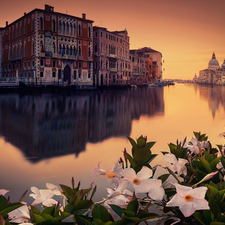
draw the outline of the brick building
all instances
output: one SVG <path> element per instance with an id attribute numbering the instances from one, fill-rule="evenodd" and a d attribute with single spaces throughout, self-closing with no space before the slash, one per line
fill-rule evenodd
<path id="1" fill-rule="evenodd" d="M 10 24 L 6 23 L 6 27 L 0 30 L 0 36 L 3 35 L 2 42 L 2 54 L 3 58 L 0 58 L 0 62 L 2 66 L 0 73 L 2 77 L 18 77 L 22 80 L 28 80 L 40 83 L 48 83 L 57 82 L 61 84 L 82 85 L 93 86 L 93 76 L 92 72 L 93 62 L 92 52 L 93 48 L 92 28 L 93 20 L 86 20 L 86 15 L 82 13 L 82 18 L 77 17 L 61 13 L 55 12 L 53 7 L 45 4 L 45 9 L 35 9 L 26 14 L 26 13 L 20 18 Z"/>
<path id="2" fill-rule="evenodd" d="M 162 54 L 159 52 L 153 49 L 146 47 L 139 49 L 130 50 L 130 59 L 131 75 L 130 79 L 131 83 L 139 84 L 139 85 L 143 84 L 147 84 L 149 82 L 153 82 L 162 79 Z"/>
<path id="3" fill-rule="evenodd" d="M 106 28 L 94 26 L 93 29 L 93 40 L 94 62 L 94 66 L 93 70 L 94 78 L 94 83 L 96 86 L 111 85 L 123 85 L 128 83 L 129 77 L 130 66 L 129 53 L 129 38 L 127 30 L 121 31 L 108 31 Z"/>

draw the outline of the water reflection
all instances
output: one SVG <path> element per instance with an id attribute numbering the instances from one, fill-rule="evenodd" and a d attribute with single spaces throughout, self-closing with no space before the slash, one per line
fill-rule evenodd
<path id="1" fill-rule="evenodd" d="M 56 94 L 29 95 L 11 94 L 0 96 L 0 134 L 5 137 L 6 141 L 19 148 L 25 155 L 29 161 L 36 162 L 46 158 L 74 153 L 77 157 L 81 151 L 84 151 L 87 142 L 96 143 L 108 138 L 116 136 L 129 136 L 131 131 L 132 120 L 139 119 L 141 115 L 145 115 L 152 116 L 156 114 L 164 114 L 164 109 L 163 88 L 138 88 L 138 89 L 100 91 L 96 92 Z"/>
<path id="2" fill-rule="evenodd" d="M 208 102 L 209 107 L 212 113 L 213 118 L 215 118 L 216 112 L 217 112 L 219 111 L 219 107 L 222 107 L 225 111 L 225 87 L 223 86 L 216 86 L 206 85 L 208 86 L 202 85 L 196 85 L 193 87 L 197 90 L 195 91 L 199 91 L 199 96 Z"/>

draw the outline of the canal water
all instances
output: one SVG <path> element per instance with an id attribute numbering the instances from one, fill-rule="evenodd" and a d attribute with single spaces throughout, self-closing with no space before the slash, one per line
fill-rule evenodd
<path id="1" fill-rule="evenodd" d="M 160 155 L 153 161 L 152 166 L 164 162 L 160 151 L 169 151 L 168 144 L 177 140 L 182 141 L 186 136 L 189 141 L 193 135 L 193 131 L 200 131 L 207 134 L 212 145 L 223 144 L 225 140 L 218 137 L 219 133 L 225 132 L 225 87 L 217 86 L 205 86 L 193 84 L 176 84 L 174 86 L 143 88 L 120 90 L 95 90 L 87 92 L 73 92 L 37 94 L 32 95 L 21 93 L 0 94 L 0 163 L 1 167 L 0 174 L 0 188 L 8 189 L 11 201 L 17 201 L 25 190 L 29 189 L 25 202 L 32 203 L 33 199 L 28 196 L 31 186 L 35 186 L 41 189 L 45 188 L 46 183 L 71 185 L 71 178 L 74 177 L 76 183 L 81 182 L 81 188 L 87 188 L 92 181 L 94 169 L 100 161 L 102 169 L 110 169 L 118 159 L 122 157 L 124 148 L 130 153 L 131 146 L 127 138 L 129 136 L 135 139 L 142 135 L 147 136 L 148 141 L 157 141 L 152 148 L 152 152 Z M 107 195 L 105 188 L 111 185 L 103 178 L 96 179 L 97 189 L 95 200 L 100 200 Z"/>

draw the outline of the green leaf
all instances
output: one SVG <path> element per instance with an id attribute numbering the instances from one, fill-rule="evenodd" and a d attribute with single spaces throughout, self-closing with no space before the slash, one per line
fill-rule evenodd
<path id="1" fill-rule="evenodd" d="M 137 144 L 139 148 L 141 148 L 145 147 L 146 141 L 142 136 L 137 139 Z"/>
<path id="2" fill-rule="evenodd" d="M 129 202 L 129 204 L 127 206 L 127 210 L 130 211 L 134 212 L 136 214 L 138 209 L 138 205 L 139 207 L 137 199 L 132 200 L 134 201 Z"/>
<path id="3" fill-rule="evenodd" d="M 225 160 L 222 156 L 221 158 L 221 162 L 223 166 L 224 169 L 225 167 Z"/>
<path id="4" fill-rule="evenodd" d="M 52 221 L 53 219 L 53 217 L 52 216 L 48 214 L 45 214 L 41 216 L 46 220 L 48 220 Z"/>
<path id="5" fill-rule="evenodd" d="M 212 172 L 209 162 L 207 161 L 203 158 L 200 157 L 198 158 L 207 172 L 210 173 Z"/>
<path id="6" fill-rule="evenodd" d="M 209 210 L 203 210 L 204 218 L 205 216 L 206 221 L 208 221 L 208 223 L 212 221 L 211 218 L 211 211 Z"/>
<path id="7" fill-rule="evenodd" d="M 2 214 L 2 212 L 7 213 L 8 213 L 24 205 L 25 204 L 19 203 L 13 203 L 9 204 L 7 206 L 3 207 L 2 206 L 1 212 Z"/>
<path id="8" fill-rule="evenodd" d="M 119 206 L 111 204 L 109 204 L 110 206 L 114 211 L 117 215 L 121 217 L 123 213 L 121 208 Z"/>
<path id="9" fill-rule="evenodd" d="M 77 223 L 77 224 L 82 225 L 92 225 L 92 223 L 91 219 L 86 216 L 83 216 L 75 215 L 75 219 Z"/>
<path id="10" fill-rule="evenodd" d="M 204 151 L 205 158 L 209 163 L 214 159 L 213 155 L 210 154 L 206 151 Z"/>
<path id="11" fill-rule="evenodd" d="M 4 207 L 8 205 L 8 202 L 6 198 L 2 195 L 0 195 L 0 208 Z"/>
<path id="12" fill-rule="evenodd" d="M 162 183 L 164 183 L 170 175 L 171 174 L 164 174 L 160 176 L 157 178 L 162 180 Z"/>
<path id="13" fill-rule="evenodd" d="M 55 205 L 54 205 L 50 207 L 47 207 L 42 211 L 40 215 L 43 216 L 44 214 L 48 214 L 52 216 L 54 216 L 55 210 Z"/>
<path id="14" fill-rule="evenodd" d="M 94 221 L 94 225 L 105 225 L 105 221 L 104 223 L 102 220 L 95 218 L 92 220 Z"/>
<path id="15" fill-rule="evenodd" d="M 128 137 L 127 137 L 135 151 L 138 147 L 136 143 L 132 138 Z"/>
<path id="16" fill-rule="evenodd" d="M 52 222 L 54 223 L 62 221 L 62 220 L 71 215 L 70 213 L 60 211 L 61 215 L 53 218 Z"/>
<path id="17" fill-rule="evenodd" d="M 145 146 L 146 148 L 151 149 L 154 145 L 156 142 L 147 142 Z"/>
<path id="18" fill-rule="evenodd" d="M 105 222 L 110 221 L 111 217 L 110 219 L 110 214 L 109 214 L 107 209 L 101 205 L 99 204 L 95 205 L 95 206 L 92 211 L 92 215 L 93 219 L 98 218 L 96 219 L 100 219 Z"/>
<path id="19" fill-rule="evenodd" d="M 127 153 L 127 158 L 129 161 L 132 168 L 135 168 L 137 166 L 137 162 Z"/>
<path id="20" fill-rule="evenodd" d="M 211 222 L 210 225 L 225 225 L 225 223 L 221 222 Z"/>
<path id="21" fill-rule="evenodd" d="M 122 209 L 123 212 L 126 216 L 131 217 L 135 217 L 135 213 L 131 211 L 124 209 Z"/>
<path id="22" fill-rule="evenodd" d="M 151 156 L 149 160 L 146 162 L 149 163 L 158 155 L 156 154 L 151 154 Z"/>
<path id="23" fill-rule="evenodd" d="M 34 214 L 40 215 L 41 213 L 41 211 L 37 208 L 31 205 L 31 212 L 36 213 Z"/>
<path id="24" fill-rule="evenodd" d="M 217 204 L 216 204 L 213 202 L 209 201 L 209 206 L 211 211 L 214 215 L 215 219 L 216 218 L 221 215 L 220 209 Z"/>
<path id="25" fill-rule="evenodd" d="M 75 191 L 71 188 L 65 185 L 60 184 L 60 186 L 63 191 L 66 195 L 71 196 L 73 195 Z"/>
<path id="26" fill-rule="evenodd" d="M 134 153 L 134 160 L 138 162 L 139 163 L 144 163 L 148 161 L 150 159 L 151 155 L 151 151 L 149 149 L 145 148 L 139 148 L 141 149 L 137 149 Z"/>
<path id="27" fill-rule="evenodd" d="M 212 170 L 212 171 L 216 171 L 217 170 L 216 166 L 219 162 L 220 161 L 220 157 L 216 158 L 210 162 L 210 166 Z"/>
<path id="28" fill-rule="evenodd" d="M 198 212 L 194 212 L 193 216 L 202 224 L 205 225 L 207 224 L 207 220 L 206 222 L 205 218 L 202 213 Z"/>
<path id="29" fill-rule="evenodd" d="M 208 184 L 204 185 L 209 189 L 210 189 L 211 195 L 209 194 L 209 190 L 207 191 L 207 195 L 208 199 L 211 199 L 211 196 L 213 201 L 217 195 L 219 191 L 217 190 L 218 189 Z"/>
<path id="30" fill-rule="evenodd" d="M 42 223 L 42 222 L 46 220 L 43 218 L 43 217 L 32 212 L 31 211 L 31 216 L 32 220 L 31 218 L 32 221 L 30 222 L 38 224 L 36 223 Z"/>

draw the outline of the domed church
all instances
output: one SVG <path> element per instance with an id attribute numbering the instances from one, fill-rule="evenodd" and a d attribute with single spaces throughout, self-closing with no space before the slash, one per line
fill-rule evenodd
<path id="1" fill-rule="evenodd" d="M 212 58 L 209 62 L 208 65 L 208 69 L 215 70 L 215 69 L 219 69 L 220 68 L 219 63 L 216 58 L 215 55 L 215 54 L 213 51 Z"/>
<path id="2" fill-rule="evenodd" d="M 196 78 L 192 78 L 194 82 L 212 84 L 225 85 L 225 59 L 220 68 L 220 65 L 216 58 L 215 54 L 213 51 L 212 57 L 209 62 L 208 64 L 208 68 L 199 71 L 199 76 L 196 80 Z"/>

